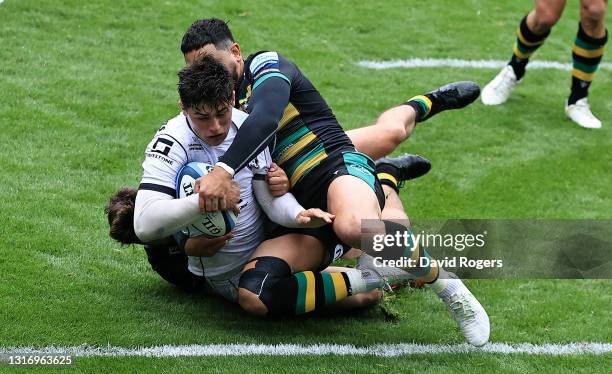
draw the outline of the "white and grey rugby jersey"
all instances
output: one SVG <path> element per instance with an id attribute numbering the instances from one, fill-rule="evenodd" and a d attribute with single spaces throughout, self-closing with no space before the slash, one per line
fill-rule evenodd
<path id="1" fill-rule="evenodd" d="M 157 131 L 156 135 L 146 148 L 143 166 L 144 172 L 139 189 L 156 191 L 176 197 L 175 182 L 178 173 L 183 166 L 190 162 L 204 162 L 214 165 L 218 159 L 228 148 L 233 141 L 238 129 L 246 118 L 247 114 L 236 109 L 232 109 L 232 125 L 224 142 L 217 146 L 209 146 L 193 132 L 185 116 L 181 113 L 169 121 Z M 250 162 L 248 166 L 236 173 L 234 180 L 239 184 L 241 193 L 240 210 L 234 230 L 234 237 L 215 256 L 202 258 L 196 257 L 189 259 L 189 270 L 198 275 L 215 276 L 232 271 L 244 264 L 257 246 L 263 239 L 263 223 L 261 210 L 255 199 L 252 187 L 252 179 L 255 173 L 266 173 L 272 162 L 270 154 L 267 148 Z"/>

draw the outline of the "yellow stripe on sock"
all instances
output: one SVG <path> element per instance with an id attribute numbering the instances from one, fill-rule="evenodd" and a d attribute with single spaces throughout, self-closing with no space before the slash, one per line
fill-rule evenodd
<path id="1" fill-rule="evenodd" d="M 419 95 L 414 97 L 413 98 L 409 100 L 413 100 L 418 99 L 425 101 L 429 109 L 431 109 L 432 105 L 432 103 L 430 99 L 427 96 L 423 95 Z"/>
<path id="2" fill-rule="evenodd" d="M 584 57 L 590 58 L 594 58 L 602 56 L 604 51 L 604 47 L 592 50 L 588 50 L 580 47 L 574 44 L 572 48 L 572 51 L 578 55 Z"/>
<path id="3" fill-rule="evenodd" d="M 304 273 L 307 283 L 306 293 L 305 308 L 305 313 L 312 312 L 315 308 L 315 280 L 313 272 L 308 271 Z"/>
<path id="4" fill-rule="evenodd" d="M 336 301 L 342 300 L 348 296 L 348 291 L 343 277 L 341 273 L 330 273 L 331 277 L 332 278 L 335 290 Z"/>
<path id="5" fill-rule="evenodd" d="M 522 52 L 518 49 L 517 45 L 515 44 L 513 48 L 513 53 L 519 58 L 524 60 L 527 59 L 532 55 L 530 54 L 526 54 Z"/>
<path id="6" fill-rule="evenodd" d="M 584 81 L 592 81 L 595 75 L 595 72 L 591 73 L 586 73 L 577 69 L 573 68 L 572 71 L 572 76 Z"/>
<path id="7" fill-rule="evenodd" d="M 379 179 L 380 180 L 385 179 L 389 180 L 395 184 L 396 185 L 398 185 L 398 181 L 397 180 L 393 175 L 386 173 L 378 173 L 377 175 Z"/>
<path id="8" fill-rule="evenodd" d="M 531 47 L 538 46 L 544 43 L 544 40 L 543 40 L 536 42 L 530 42 L 526 40 L 520 31 L 520 28 L 518 28 L 517 31 L 517 36 L 518 38 L 521 42 L 523 44 L 526 46 Z"/>

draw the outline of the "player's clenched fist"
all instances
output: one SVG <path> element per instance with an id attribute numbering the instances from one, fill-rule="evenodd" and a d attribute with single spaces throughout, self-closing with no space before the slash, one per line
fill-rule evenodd
<path id="1" fill-rule="evenodd" d="M 228 209 L 237 210 L 237 205 L 240 199 L 240 191 L 238 186 L 232 179 L 229 173 L 219 167 L 214 167 L 210 173 L 197 179 L 195 183 L 195 192 L 199 194 L 199 207 L 202 212 L 208 211 L 208 212 Z"/>

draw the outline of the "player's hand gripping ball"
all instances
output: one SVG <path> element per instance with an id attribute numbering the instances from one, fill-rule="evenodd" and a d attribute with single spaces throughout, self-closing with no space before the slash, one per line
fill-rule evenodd
<path id="1" fill-rule="evenodd" d="M 191 224 L 185 227 L 182 231 L 187 235 L 191 237 L 203 235 L 210 237 L 218 237 L 223 236 L 230 232 L 235 226 L 237 218 L 235 214 L 230 210 L 207 212 L 202 214 Z M 176 188 L 177 198 L 183 198 L 192 195 L 194 191 L 196 179 L 209 173 L 213 166 L 207 163 L 199 162 L 190 162 L 183 167 L 178 173 L 176 181 Z"/>

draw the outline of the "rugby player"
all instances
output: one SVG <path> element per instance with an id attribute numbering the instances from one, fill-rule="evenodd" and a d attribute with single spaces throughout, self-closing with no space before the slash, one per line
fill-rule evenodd
<path id="1" fill-rule="evenodd" d="M 252 157 L 270 145 L 273 149 L 272 157 L 289 175 L 292 193 L 301 204 L 330 211 L 335 217 L 333 224 L 315 230 L 281 228 L 275 234 L 275 238 L 267 240 L 259 246 L 240 279 L 240 304 L 246 310 L 257 315 L 303 313 L 338 300 L 338 296 L 344 297 L 352 291 L 367 291 L 381 286 L 368 283 L 365 278 L 346 274 L 331 279 L 324 274 L 311 270 L 323 268 L 352 247 L 361 248 L 361 219 L 379 220 L 378 232 L 392 235 L 410 230 L 382 215 L 385 198 L 383 189 L 376 175 L 374 162 L 366 155 L 357 151 L 316 89 L 293 63 L 274 52 L 258 52 L 243 61 L 239 47 L 226 24 L 218 19 L 195 21 L 185 35 L 181 48 L 188 63 L 199 65 L 210 63 L 209 55 L 227 67 L 235 81 L 238 105 L 250 113 L 233 142 L 209 174 L 196 180 L 200 209 L 212 211 L 229 207 L 227 199 L 233 176 L 248 164 Z M 482 306 L 460 280 L 450 278 L 434 266 L 421 267 L 419 258 L 430 257 L 425 248 L 417 246 L 411 255 L 418 265 L 404 269 L 419 281 L 428 283 L 449 309 L 467 340 L 477 346 L 485 344 L 489 335 L 489 320 Z M 460 108 L 472 102 L 479 94 L 478 86 L 469 81 L 446 86 L 431 93 L 415 97 L 399 108 L 412 114 L 412 126 L 446 109 Z M 311 248 L 305 253 L 299 249 L 305 246 Z M 410 128 L 402 121 L 401 126 L 406 130 Z M 336 248 L 333 254 L 328 248 Z"/>
<path id="2" fill-rule="evenodd" d="M 179 91 L 183 112 L 166 123 L 158 132 L 147 148 L 143 165 L 144 172 L 135 200 L 133 230 L 140 241 L 147 243 L 167 237 L 191 222 L 200 215 L 197 195 L 175 200 L 175 178 L 183 164 L 193 161 L 207 162 L 213 165 L 230 145 L 247 115 L 233 107 L 233 86 L 226 68 L 211 57 L 204 56 L 202 65 L 192 64 L 179 72 Z M 260 207 L 254 200 L 254 195 L 271 219 L 286 227 L 316 227 L 329 222 L 335 217 L 318 209 L 304 210 L 289 193 L 277 198 L 272 197 L 265 184 L 265 174 L 271 163 L 271 155 L 266 148 L 258 156 L 236 174 L 236 181 L 239 186 L 240 212 L 230 240 L 211 257 L 189 256 L 189 271 L 198 275 L 203 275 L 215 291 L 229 300 L 238 301 L 238 283 L 242 268 L 257 246 L 264 240 Z M 378 299 L 379 289 L 385 281 L 379 274 L 346 268 L 334 268 L 329 274 L 330 279 L 349 277 L 356 279 L 353 283 L 377 285 L 369 288 L 364 287 L 347 290 L 343 296 L 337 295 L 336 301 L 343 301 L 348 307 Z M 302 251 L 309 252 L 307 245 Z"/>
<path id="3" fill-rule="evenodd" d="M 580 20 L 577 33 L 572 49 L 573 67 L 571 74 L 572 78 L 570 94 L 565 104 L 565 112 L 568 118 L 583 128 L 601 128 L 601 121 L 592 114 L 588 101 L 588 91 L 603 56 L 604 48 L 608 38 L 608 34 L 605 25 L 605 16 L 607 8 L 607 0 L 580 0 Z M 524 76 L 526 67 L 532 54 L 544 43 L 552 28 L 560 18 L 565 7 L 567 0 L 535 0 L 535 8 L 529 12 L 521 21 L 517 30 L 517 37 L 512 56 L 509 62 L 493 80 L 484 87 L 481 99 L 485 105 L 499 105 L 507 101 L 511 93 Z"/>

